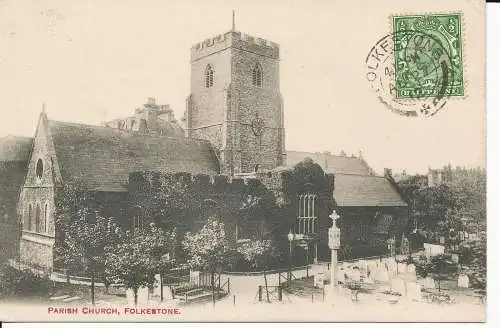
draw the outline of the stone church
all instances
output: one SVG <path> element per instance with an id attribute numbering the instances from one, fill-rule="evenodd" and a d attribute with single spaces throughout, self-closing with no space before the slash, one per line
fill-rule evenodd
<path id="1" fill-rule="evenodd" d="M 348 242 L 361 244 L 375 234 L 387 235 L 389 226 L 395 222 L 404 225 L 407 219 L 407 207 L 388 171 L 384 176 L 377 176 L 360 155 L 352 156 L 290 151 L 285 149 L 284 109 L 279 76 L 280 49 L 278 44 L 243 34 L 234 29 L 194 45 L 191 49 L 191 93 L 187 96 L 185 116 L 177 121 L 170 106 L 157 104 L 155 99 L 151 98 L 130 116 L 113 120 L 98 126 L 54 121 L 42 110 L 33 138 L 10 137 L 0 140 L 0 170 L 1 197 L 5 217 L 0 219 L 11 235 L 17 235 L 20 241 L 16 244 L 21 260 L 49 268 L 53 267 L 55 233 L 55 186 L 77 180 L 82 187 L 100 193 L 127 198 L 129 174 L 139 171 L 184 172 L 193 174 L 224 175 L 232 179 L 261 176 L 291 168 L 308 156 L 336 181 L 332 197 L 345 219 L 354 223 L 343 232 Z M 296 199 L 306 205 L 298 205 L 297 220 L 309 219 L 316 222 L 314 197 Z M 324 239 L 315 241 L 315 247 L 319 243 L 327 245 Z M 303 237 L 305 231 L 297 231 Z"/>

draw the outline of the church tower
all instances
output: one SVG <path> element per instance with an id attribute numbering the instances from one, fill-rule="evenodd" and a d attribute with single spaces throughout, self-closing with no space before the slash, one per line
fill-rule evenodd
<path id="1" fill-rule="evenodd" d="M 228 174 L 248 173 L 261 169 L 272 169 L 286 163 L 283 104 L 279 84 L 279 45 L 275 43 L 243 34 L 235 30 L 233 13 L 233 29 L 226 33 L 206 40 L 191 47 L 191 92 L 186 102 L 186 137 L 209 140 L 217 149 L 221 167 L 221 173 Z"/>

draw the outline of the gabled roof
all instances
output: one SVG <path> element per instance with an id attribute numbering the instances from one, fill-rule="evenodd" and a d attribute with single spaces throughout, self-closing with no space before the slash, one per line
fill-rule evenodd
<path id="1" fill-rule="evenodd" d="M 213 174 L 218 173 L 218 160 L 210 144 L 206 141 L 167 137 L 159 135 L 152 135 L 129 131 L 124 131 L 106 127 L 70 123 L 54 121 L 48 121 L 48 126 L 54 145 L 58 163 L 63 181 L 70 181 L 77 180 L 85 187 L 92 190 L 115 191 L 126 191 L 126 186 L 130 172 L 148 170 L 172 172 L 183 172 Z"/>
<path id="2" fill-rule="evenodd" d="M 28 162 L 33 142 L 33 138 L 17 136 L 8 136 L 0 138 L 0 162 L 19 161 L 24 162 Z"/>
<path id="3" fill-rule="evenodd" d="M 328 153 L 316 153 L 292 151 L 287 151 L 287 155 L 286 166 L 292 167 L 308 157 L 321 166 L 326 173 L 337 173 L 352 174 L 369 175 L 371 174 L 371 170 L 364 160 L 360 158 L 336 155 Z"/>
<path id="4" fill-rule="evenodd" d="M 401 197 L 399 193 L 387 178 L 378 176 L 374 176 L 347 174 L 335 174 L 334 189 L 334 198 L 338 206 L 342 207 L 353 206 L 378 206 L 382 207 L 387 206 L 407 206 L 407 204 Z"/>

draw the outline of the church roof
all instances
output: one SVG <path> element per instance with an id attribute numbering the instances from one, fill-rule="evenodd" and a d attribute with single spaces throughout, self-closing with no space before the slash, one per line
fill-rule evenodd
<path id="1" fill-rule="evenodd" d="M 352 174 L 369 175 L 371 174 L 371 170 L 364 160 L 360 158 L 352 156 L 353 157 L 335 155 L 328 153 L 319 153 L 291 151 L 287 151 L 287 166 L 293 167 L 307 157 L 311 158 L 315 162 L 321 166 L 326 173 L 337 173 Z"/>
<path id="2" fill-rule="evenodd" d="M 0 162 L 20 161 L 24 162 L 28 161 L 32 146 L 33 138 L 17 136 L 8 136 L 0 138 Z"/>
<path id="3" fill-rule="evenodd" d="M 401 197 L 399 193 L 387 178 L 378 176 L 359 175 L 351 174 L 335 174 L 334 191 L 334 198 L 336 201 L 338 206 L 344 207 L 351 206 L 378 206 L 382 207 L 387 206 L 407 206 L 407 204 Z"/>
<path id="4" fill-rule="evenodd" d="M 218 160 L 210 144 L 205 141 L 169 137 L 158 135 L 142 134 L 138 132 L 126 131 L 105 127 L 53 121 L 48 121 L 49 130 L 52 137 L 61 174 L 64 181 L 77 180 L 90 190 L 117 191 L 126 191 L 126 186 L 129 174 L 134 171 L 151 170 L 171 172 L 183 172 L 213 174 L 218 173 Z"/>

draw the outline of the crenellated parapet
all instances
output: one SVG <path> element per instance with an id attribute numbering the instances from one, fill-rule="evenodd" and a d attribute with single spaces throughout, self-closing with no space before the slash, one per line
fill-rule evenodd
<path id="1" fill-rule="evenodd" d="M 224 34 L 221 34 L 198 43 L 192 46 L 191 51 L 191 61 L 193 61 L 231 47 L 271 58 L 275 59 L 279 59 L 279 45 L 274 42 L 260 38 L 255 37 L 235 31 L 231 31 Z"/>

